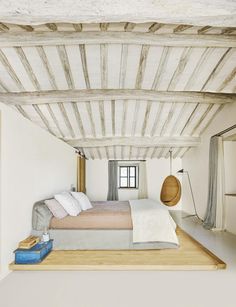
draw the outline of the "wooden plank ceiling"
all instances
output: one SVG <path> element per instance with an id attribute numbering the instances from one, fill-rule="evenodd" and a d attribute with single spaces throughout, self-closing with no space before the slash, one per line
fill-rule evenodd
<path id="1" fill-rule="evenodd" d="M 221 110 L 225 103 L 236 102 L 236 28 L 199 27 L 188 25 L 175 25 L 155 23 L 135 24 L 131 23 L 75 24 L 60 24 L 50 23 L 38 26 L 18 25 L 0 23 L 0 100 L 14 108 L 27 118 L 56 136 L 84 152 L 87 158 L 96 159 L 135 159 L 168 157 L 172 147 L 174 157 L 182 157 L 190 147 L 199 145 L 201 135 L 215 115 Z"/>

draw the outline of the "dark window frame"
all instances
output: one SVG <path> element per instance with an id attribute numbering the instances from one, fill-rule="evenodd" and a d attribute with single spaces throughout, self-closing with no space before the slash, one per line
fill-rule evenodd
<path id="1" fill-rule="evenodd" d="M 119 168 L 119 189 L 138 189 L 138 173 L 137 168 L 139 167 L 136 165 L 120 165 Z M 121 179 L 123 178 L 127 178 L 127 186 L 122 186 L 121 183 Z M 122 176 L 121 174 L 122 168 L 125 169 L 127 169 L 127 176 Z M 133 186 L 131 186 L 130 181 L 133 177 L 135 181 L 135 185 Z M 134 168 L 134 174 L 132 177 L 130 174 L 130 169 L 133 168 Z"/>

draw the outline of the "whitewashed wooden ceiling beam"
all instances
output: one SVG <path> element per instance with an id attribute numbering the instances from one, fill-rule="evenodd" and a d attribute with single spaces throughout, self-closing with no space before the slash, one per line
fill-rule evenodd
<path id="1" fill-rule="evenodd" d="M 0 23 L 0 30 L 3 31 L 8 31 L 9 29 L 9 27 L 5 24 L 1 22 Z"/>
<path id="2" fill-rule="evenodd" d="M 116 126 L 115 119 L 116 118 L 115 113 L 116 115 L 115 108 L 115 100 L 111 100 L 111 111 L 112 127 L 112 134 L 114 137 L 116 133 L 115 126 Z"/>
<path id="3" fill-rule="evenodd" d="M 175 33 L 179 33 L 184 31 L 194 26 L 190 25 L 186 25 L 182 24 L 177 26 L 173 29 L 174 34 Z"/>
<path id="4" fill-rule="evenodd" d="M 126 131 L 126 127 L 127 113 L 128 101 L 125 100 L 123 103 L 123 114 L 122 121 L 121 132 L 122 136 L 125 136 Z"/>
<path id="5" fill-rule="evenodd" d="M 132 130 L 131 134 L 133 138 L 134 135 L 135 136 L 136 131 L 137 121 L 138 116 L 140 107 L 140 102 L 138 99 L 135 103 L 135 107 L 133 119 Z"/>
<path id="6" fill-rule="evenodd" d="M 159 63 L 158 68 L 156 72 L 152 86 L 152 89 L 158 89 L 158 87 L 160 83 L 162 76 L 163 71 L 164 71 L 168 61 L 170 53 L 170 49 L 169 47 L 165 47 L 162 52 L 161 58 Z"/>
<path id="7" fill-rule="evenodd" d="M 21 82 L 11 65 L 8 60 L 6 56 L 3 52 L 4 51 L 0 50 L 0 60 L 2 64 L 5 68 L 8 73 L 12 79 L 13 80 L 20 91 L 25 91 L 25 90 Z"/>
<path id="8" fill-rule="evenodd" d="M 173 155 L 174 160 L 176 158 L 178 158 L 179 154 L 182 149 L 180 146 L 178 149 L 177 147 L 177 149 Z"/>
<path id="9" fill-rule="evenodd" d="M 80 113 L 78 107 L 76 103 L 72 103 L 72 105 L 75 115 L 76 119 L 80 132 L 83 138 L 84 136 L 85 138 L 85 132 L 82 121 Z"/>
<path id="10" fill-rule="evenodd" d="M 170 91 L 176 90 L 175 89 L 175 88 L 180 78 L 183 73 L 186 66 L 188 62 L 192 52 L 192 49 L 189 47 L 185 48 L 184 49 L 179 62 L 173 75 L 169 84 L 168 89 Z"/>
<path id="11" fill-rule="evenodd" d="M 136 24 L 137 23 L 127 22 L 126 22 L 124 27 L 124 31 L 129 32 L 133 30 L 135 28 Z"/>
<path id="12" fill-rule="evenodd" d="M 101 31 L 107 31 L 109 26 L 109 23 L 100 23 L 100 27 Z"/>
<path id="13" fill-rule="evenodd" d="M 73 27 L 76 32 L 81 32 L 83 28 L 83 25 L 80 23 L 73 23 Z"/>
<path id="14" fill-rule="evenodd" d="M 48 29 L 52 31 L 57 31 L 58 29 L 57 30 L 57 25 L 54 23 L 47 23 L 45 24 Z"/>
<path id="15" fill-rule="evenodd" d="M 38 105 L 34 105 L 34 108 L 35 110 L 38 114 L 44 124 L 49 132 L 55 136 L 55 134 L 50 127 L 49 123 L 43 112 L 41 110 L 39 106 Z"/>
<path id="16" fill-rule="evenodd" d="M 47 104 L 46 107 L 47 105 L 47 109 L 50 115 L 58 130 L 62 138 L 66 137 L 65 136 L 61 128 L 56 116 L 55 115 L 51 107 L 51 105 Z"/>
<path id="17" fill-rule="evenodd" d="M 235 50 L 229 47 L 219 60 L 217 64 L 214 68 L 212 72 L 209 75 L 207 79 L 203 85 L 201 89 L 202 90 L 204 90 L 210 82 L 212 82 L 224 66 L 226 62 L 230 59 L 230 57 L 234 54 Z"/>
<path id="18" fill-rule="evenodd" d="M 32 26 L 28 25 L 18 25 L 19 27 L 28 32 L 33 32 L 34 30 L 34 28 Z"/>
<path id="19" fill-rule="evenodd" d="M 59 103 L 58 106 L 59 104 L 59 108 L 61 112 L 65 123 L 68 130 L 70 134 L 73 138 L 75 137 L 75 133 L 70 121 L 64 105 L 63 103 Z"/>
<path id="20" fill-rule="evenodd" d="M 22 48 L 20 47 L 16 47 L 15 49 L 18 56 L 19 57 L 22 64 L 28 76 L 34 87 L 37 91 L 40 91 L 41 89 L 41 87 L 38 81 L 30 64 Z"/>
<path id="21" fill-rule="evenodd" d="M 213 106 L 212 104 L 208 106 L 206 110 L 201 117 L 197 122 L 193 128 L 192 133 L 191 131 L 191 135 L 194 135 L 195 132 L 201 124 L 204 119 L 205 119 L 207 115 L 211 110 L 214 105 Z"/>
<path id="22" fill-rule="evenodd" d="M 39 46 L 36 47 L 38 53 L 45 68 L 48 74 L 50 83 L 52 87 L 52 89 L 56 90 L 57 88 L 57 86 L 54 74 L 53 73 L 51 66 L 48 60 L 45 52 L 43 47 Z"/>
<path id="23" fill-rule="evenodd" d="M 198 30 L 198 34 L 203 34 L 209 31 L 212 27 L 210 26 L 205 26 L 203 27 Z"/>
<path id="24" fill-rule="evenodd" d="M 99 109 L 101 124 L 102 131 L 102 135 L 105 136 L 106 134 L 105 119 L 104 107 L 104 103 L 103 101 L 99 101 Z"/>
<path id="25" fill-rule="evenodd" d="M 154 46 L 177 47 L 214 47 L 223 48 L 236 47 L 236 35 L 218 35 L 212 34 L 208 35 L 206 34 L 202 35 L 186 34 L 162 34 L 158 35 L 151 33 L 103 31 L 95 32 L 90 31 L 88 32 L 68 32 L 58 31 L 56 32 L 24 32 L 19 35 L 19 33 L 11 32 L 4 32 L 0 33 L 0 47 L 15 47 L 52 46 L 86 44 L 133 44 Z"/>
<path id="26" fill-rule="evenodd" d="M 90 101 L 86 101 L 87 103 L 86 102 L 86 107 L 89 118 L 91 129 L 91 130 L 93 137 L 96 137 L 96 132 L 95 123 L 93 118 L 93 114 Z"/>
<path id="27" fill-rule="evenodd" d="M 25 111 L 20 105 L 17 105 L 16 108 L 23 116 L 29 120 L 30 120 L 30 117 L 29 116 Z"/>
<path id="28" fill-rule="evenodd" d="M 150 135 L 153 136 L 154 136 L 156 131 L 159 120 L 162 112 L 163 106 L 165 104 L 159 104 L 158 109 L 156 113 L 155 119 L 152 127 Z"/>
<path id="29" fill-rule="evenodd" d="M 127 66 L 128 49 L 128 45 L 122 45 L 121 56 L 120 74 L 119 79 L 119 86 L 120 88 L 124 88 L 125 82 L 125 81 Z"/>
<path id="30" fill-rule="evenodd" d="M 177 147 L 182 146 L 189 147 L 187 146 L 193 147 L 198 146 L 200 142 L 200 137 L 188 137 L 184 136 L 178 137 L 161 137 L 156 137 L 116 137 L 108 138 L 110 137 L 98 138 L 74 139 L 68 140 L 67 138 L 66 141 L 67 143 L 75 147 L 83 147 L 81 148 L 90 147 L 95 147 L 118 146 L 123 146 L 144 147 L 150 147 L 154 146 L 161 147 Z"/>
<path id="31" fill-rule="evenodd" d="M 101 61 L 100 59 L 101 67 L 101 86 L 104 90 L 105 89 L 107 88 L 108 78 L 108 63 L 107 59 L 108 55 L 108 48 L 107 44 L 101 44 L 100 47 L 100 51 Z"/>
<path id="32" fill-rule="evenodd" d="M 158 102 L 183 103 L 181 102 L 194 103 L 211 103 L 224 104 L 236 101 L 236 94 L 232 93 L 222 93 L 202 92 L 180 91 L 158 91 L 150 90 L 128 89 L 91 89 L 89 90 L 59 90 L 43 91 L 23 92 L 17 93 L 13 92 L 9 93 L 0 93 L 0 99 L 3 103 L 16 105 L 19 104 L 23 105 L 30 104 L 39 104 L 56 103 L 61 101 L 66 102 L 77 101 L 77 102 L 109 100 L 149 100 Z"/>
<path id="33" fill-rule="evenodd" d="M 87 60 L 85 46 L 86 45 L 82 44 L 80 45 L 79 46 L 81 59 L 83 71 L 85 81 L 87 89 L 90 89 L 90 83 L 88 69 L 87 64 Z"/>
<path id="34" fill-rule="evenodd" d="M 236 74 L 236 67 L 234 67 L 230 73 L 228 75 L 223 81 L 219 88 L 216 90 L 220 92 L 235 78 Z"/>
<path id="35" fill-rule="evenodd" d="M 208 59 L 212 54 L 214 50 L 215 49 L 210 48 L 206 48 L 204 52 L 202 54 L 196 66 L 188 80 L 187 84 L 185 86 L 184 90 L 188 91 L 188 89 L 189 91 L 196 82 L 196 78 L 200 75 L 198 74 L 201 73 L 202 68 L 208 60 Z"/>
<path id="36" fill-rule="evenodd" d="M 154 33 L 158 31 L 158 30 L 164 26 L 164 24 L 162 23 L 158 23 L 156 22 L 152 24 L 149 28 L 149 32 Z"/>
<path id="37" fill-rule="evenodd" d="M 138 68 L 138 72 L 136 78 L 135 88 L 138 89 L 142 88 L 142 84 L 145 71 L 146 66 L 146 62 L 148 54 L 149 49 L 150 47 L 146 45 L 143 45 L 142 48 L 139 63 Z"/>
<path id="38" fill-rule="evenodd" d="M 68 86 L 69 89 L 74 89 L 74 82 L 71 70 L 67 53 L 65 46 L 61 45 L 62 46 L 57 46 L 57 50 L 61 61 L 64 72 Z"/>
<path id="39" fill-rule="evenodd" d="M 221 31 L 221 34 L 229 35 L 230 34 L 235 31 L 236 31 L 236 27 L 232 27 L 228 28 L 229 27 L 225 28 Z"/>
<path id="40" fill-rule="evenodd" d="M 150 113 L 152 103 L 151 101 L 147 101 L 146 112 L 145 110 L 144 121 L 142 126 L 141 135 L 143 136 L 145 135 L 148 121 Z"/>
<path id="41" fill-rule="evenodd" d="M 165 135 L 166 129 L 167 131 L 168 126 L 170 123 L 175 111 L 176 104 L 174 103 L 173 103 L 169 112 L 164 123 L 163 124 L 162 128 L 161 129 L 160 135 L 162 136 Z"/>
<path id="42" fill-rule="evenodd" d="M 41 88 L 37 79 L 21 47 L 16 47 L 16 52 L 19 57 L 21 62 L 35 89 L 40 90 Z M 19 89 L 19 90 L 24 91 L 25 89 L 23 85 L 8 60 L 4 53 L 0 50 L 0 60 Z M 49 123 L 47 119 L 41 110 L 38 105 L 33 105 L 33 107 L 35 111 L 39 116 L 46 128 L 51 134 L 55 135 L 51 128 Z M 31 118 L 30 117 L 20 104 L 18 109 L 23 116 L 27 118 Z"/>

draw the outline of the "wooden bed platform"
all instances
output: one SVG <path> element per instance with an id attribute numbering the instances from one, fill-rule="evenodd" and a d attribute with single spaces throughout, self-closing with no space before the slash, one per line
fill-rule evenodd
<path id="1" fill-rule="evenodd" d="M 41 263 L 32 265 L 18 265 L 12 262 L 9 266 L 10 270 L 19 271 L 58 271 L 89 270 L 93 271 L 102 270 L 211 270 L 224 269 L 226 268 L 226 264 L 180 228 L 177 229 L 177 234 L 180 241 L 180 248 L 176 249 L 160 250 L 144 250 L 98 251 L 60 251 L 56 250 L 51 252 Z"/>

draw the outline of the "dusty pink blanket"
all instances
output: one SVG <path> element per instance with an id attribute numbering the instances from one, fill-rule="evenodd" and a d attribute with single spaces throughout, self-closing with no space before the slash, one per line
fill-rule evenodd
<path id="1" fill-rule="evenodd" d="M 128 201 L 108 201 L 104 202 L 92 202 L 93 208 L 82 212 L 76 217 L 72 216 L 68 216 L 62 219 L 58 219 L 54 217 L 51 219 L 50 228 L 53 229 L 133 229 L 130 206 Z"/>

